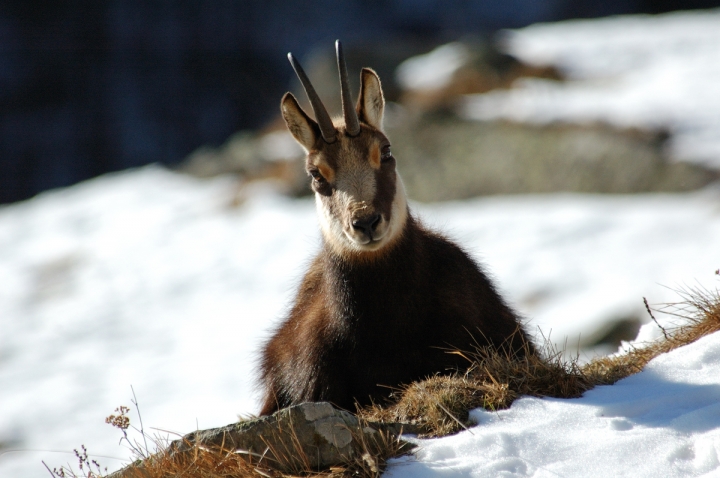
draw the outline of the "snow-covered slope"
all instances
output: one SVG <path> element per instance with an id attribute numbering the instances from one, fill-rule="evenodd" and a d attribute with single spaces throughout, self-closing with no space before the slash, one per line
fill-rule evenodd
<path id="1" fill-rule="evenodd" d="M 455 436 L 422 441 L 416 458 L 395 459 L 385 476 L 395 478 L 418 478 L 444 476 L 591 477 L 659 477 L 720 476 L 720 332 L 694 343 L 653 360 L 641 373 L 622 380 L 613 386 L 602 386 L 587 392 L 582 398 L 569 400 L 520 398 L 507 410 L 494 413 L 474 410 L 470 416 L 480 425 Z"/>
<path id="2" fill-rule="evenodd" d="M 293 289 L 320 240 L 312 200 L 292 200 L 258 190 L 240 207 L 232 207 L 236 186 L 228 179 L 200 181 L 153 166 L 97 179 L 0 209 L 0 443 L 0 477 L 46 477 L 41 459 L 54 466 L 74 461 L 72 455 L 57 453 L 85 444 L 93 454 L 119 458 L 99 458 L 112 470 L 130 455 L 117 444 L 120 435 L 103 421 L 118 405 L 130 405 L 131 384 L 137 393 L 145 426 L 182 433 L 225 424 L 258 409 L 252 383 L 255 353 L 292 298 Z M 447 232 L 486 265 L 506 295 L 528 317 L 531 330 L 538 326 L 557 340 L 591 329 L 609 317 L 643 313 L 642 295 L 653 303 L 677 299 L 673 292 L 659 285 L 716 284 L 713 273 L 720 265 L 720 194 L 715 189 L 687 195 L 607 196 L 561 195 L 487 198 L 458 203 L 413 206 L 426 222 Z M 529 400 L 498 416 L 480 414 L 480 421 L 499 427 L 518 414 L 528 428 L 508 444 L 512 453 L 551 468 L 588 453 L 586 440 L 574 452 L 559 436 L 577 433 L 573 410 L 590 410 L 573 402 Z M 420 454 L 425 467 L 440 473 L 450 454 L 469 454 L 477 445 L 463 435 L 437 442 L 445 451 Z M 536 432 L 555 415 L 557 440 L 540 461 L 523 447 L 543 447 L 543 439 L 533 443 Z M 482 446 L 473 462 L 462 461 L 461 469 L 483 470 L 505 451 Z M 700 369 L 718 367 L 716 356 L 708 353 L 705 359 L 685 358 L 679 351 L 673 360 L 693 360 Z M 716 413 L 701 401 L 684 404 L 688 413 Z M 482 429 L 477 436 L 503 437 L 500 428 Z M 658 448 L 672 433 L 657 432 Z M 649 435 L 637 434 L 638 446 L 651 452 L 643 442 Z M 667 443 L 679 447 L 694 441 L 677 439 Z M 673 374 L 674 362 L 668 362 L 662 374 Z M 622 436 L 634 437 L 645 422 Z M 7 449 L 42 450 L 7 453 Z"/>
<path id="3" fill-rule="evenodd" d="M 131 455 L 118 445 L 119 433 L 103 421 L 118 405 L 129 405 L 134 386 L 145 425 L 178 433 L 227 424 L 258 409 L 252 381 L 257 351 L 290 302 L 294 288 L 319 241 L 313 201 L 287 199 L 259 189 L 238 207 L 233 207 L 237 186 L 229 179 L 199 181 L 153 166 L 97 179 L 0 209 L 0 477 L 47 477 L 40 459 L 55 467 L 75 460 L 70 450 L 83 444 L 112 471 Z M 573 344 L 609 319 L 644 316 L 643 295 L 653 304 L 678 299 L 670 288 L 691 285 L 718 286 L 714 272 L 720 265 L 720 190 L 712 188 L 692 194 L 619 196 L 565 195 L 497 197 L 437 205 L 414 205 L 415 211 L 429 224 L 444 231 L 485 264 L 507 298 L 529 319 L 529 329 Z M 398 459 L 388 473 L 395 476 L 719 476 L 720 338 L 716 335 L 655 360 L 645 372 L 575 400 L 520 399 L 510 410 L 496 413 L 473 412 L 481 425 L 457 436 L 423 442 L 417 459 Z M 574 78 L 564 85 L 528 81 L 512 91 L 475 97 L 468 106 L 467 115 L 480 118 L 506 117 L 531 121 L 601 119 L 634 126 L 668 126 L 673 132 L 677 156 L 716 162 L 720 157 L 719 12 L 607 19 L 538 26 L 513 33 L 507 45 L 524 60 L 558 64 Z M 640 332 L 649 338 L 656 329 L 651 325 Z"/>
<path id="4" fill-rule="evenodd" d="M 131 384 L 137 393 L 145 424 L 181 433 L 236 421 L 238 413 L 257 412 L 251 382 L 254 356 L 266 330 L 283 311 L 302 266 L 316 242 L 314 211 L 310 204 L 265 195 L 239 209 L 230 208 L 234 184 L 224 180 L 202 182 L 152 167 L 142 170 L 104 177 L 0 210 L 0 391 L 0 440 L 15 448 L 70 450 L 84 442 L 93 453 L 127 459 L 128 453 L 117 446 L 118 432 L 104 424 L 104 418 L 120 404 L 130 405 Z M 47 474 L 39 465 L 41 459 L 61 465 L 73 457 L 35 452 L 0 456 L 0 476 L 27 477 Z M 102 458 L 101 462 L 115 468 L 121 462 Z"/>
<path id="5" fill-rule="evenodd" d="M 629 16 L 534 25 L 521 30 L 507 32 L 504 45 L 510 53 L 531 64 L 555 65 L 569 76 L 570 81 L 561 83 L 536 79 L 525 79 L 509 91 L 497 91 L 470 97 L 463 110 L 469 118 L 485 119 L 503 118 L 520 121 L 540 122 L 563 121 L 605 121 L 626 127 L 667 128 L 672 134 L 670 149 L 675 158 L 702 162 L 720 168 L 720 25 L 720 10 L 709 11 L 679 12 L 655 16 Z"/>

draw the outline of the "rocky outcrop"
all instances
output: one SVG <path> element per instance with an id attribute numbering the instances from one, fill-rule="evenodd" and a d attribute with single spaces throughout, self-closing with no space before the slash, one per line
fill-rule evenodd
<path id="1" fill-rule="evenodd" d="M 660 131 L 647 131 L 619 128 L 600 123 L 583 125 L 571 124 L 539 125 L 501 121 L 469 121 L 450 114 L 437 114 L 402 122 L 388 130 L 408 194 L 413 199 L 425 202 L 461 199 L 485 195 L 504 194 L 567 192 L 625 194 L 647 192 L 678 192 L 698 189 L 719 178 L 718 172 L 692 163 L 675 161 L 668 157 L 665 146 L 668 135 Z"/>
<path id="2" fill-rule="evenodd" d="M 539 125 L 501 121 L 473 121 L 460 118 L 450 112 L 401 118 L 386 127 L 392 145 L 409 198 L 424 202 L 464 199 L 484 195 L 564 192 L 605 193 L 679 192 L 698 189 L 720 178 L 719 172 L 694 163 L 675 161 L 666 154 L 667 134 L 661 131 L 647 131 L 617 128 L 606 124 L 561 124 Z M 237 174 L 246 183 L 258 179 L 273 179 L 283 192 L 293 195 L 311 194 L 302 159 L 303 154 L 286 131 L 277 130 L 266 135 L 238 134 L 218 150 L 203 149 L 192 155 L 183 167 L 184 171 L 202 177 L 225 173 Z"/>
<path id="3" fill-rule="evenodd" d="M 197 447 L 227 451 L 240 452 L 256 465 L 288 473 L 310 469 L 321 470 L 347 463 L 354 458 L 360 457 L 381 440 L 396 439 L 404 432 L 417 432 L 411 425 L 368 423 L 360 421 L 355 415 L 335 408 L 327 402 L 301 404 L 283 409 L 270 416 L 258 417 L 222 427 L 194 432 L 172 442 L 164 453 L 174 454 L 193 453 Z M 109 478 L 126 478 L 142 475 L 142 463 L 135 463 L 113 474 Z"/>

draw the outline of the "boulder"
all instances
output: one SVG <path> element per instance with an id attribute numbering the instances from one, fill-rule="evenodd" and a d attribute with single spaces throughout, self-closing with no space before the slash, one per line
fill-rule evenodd
<path id="1" fill-rule="evenodd" d="M 345 464 L 354 458 L 360 457 L 384 438 L 396 439 L 404 430 L 411 433 L 418 432 L 412 426 L 395 423 L 365 423 L 352 414 L 336 408 L 325 402 L 299 404 L 280 410 L 272 415 L 254 418 L 218 428 L 196 431 L 170 443 L 169 447 L 163 453 L 176 454 L 193 452 L 197 446 L 217 450 L 240 452 L 256 465 L 287 473 L 296 473 L 310 469 L 318 471 Z M 133 476 L 142 476 L 142 462 L 137 462 L 111 475 L 107 478 L 125 478 Z"/>

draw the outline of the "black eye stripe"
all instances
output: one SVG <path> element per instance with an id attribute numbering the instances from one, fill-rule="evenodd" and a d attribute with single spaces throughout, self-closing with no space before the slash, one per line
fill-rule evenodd
<path id="1" fill-rule="evenodd" d="M 393 158 L 391 150 L 389 145 L 388 145 L 381 147 L 381 160 L 382 162 L 386 162 L 392 159 Z"/>

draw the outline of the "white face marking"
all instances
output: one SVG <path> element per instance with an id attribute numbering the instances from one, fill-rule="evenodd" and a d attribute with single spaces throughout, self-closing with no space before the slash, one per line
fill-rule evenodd
<path id="1" fill-rule="evenodd" d="M 348 136 L 344 117 L 333 119 L 334 137 L 331 142 L 323 142 L 317 133 L 318 125 L 302 110 L 293 94 L 287 93 L 281 102 L 283 117 L 290 132 L 306 151 L 306 166 L 309 174 L 313 176 L 313 188 L 316 192 L 316 203 L 322 231 L 326 242 L 339 254 L 377 251 L 386 247 L 400 236 L 407 219 L 407 207 L 404 188 L 395 170 L 383 167 L 382 150 L 390 145 L 382 132 L 385 102 L 379 77 L 372 69 L 364 68 L 361 74 L 361 96 L 358 101 L 358 115 L 361 120 L 360 131 Z M 382 190 L 377 191 L 379 177 Z M 393 188 L 395 192 L 391 198 Z"/>
<path id="2" fill-rule="evenodd" d="M 408 212 L 407 199 L 404 184 L 399 174 L 396 171 L 396 190 L 392 205 L 391 220 L 387 222 L 386 242 L 391 243 L 400 236 L 407 220 Z"/>
<path id="3" fill-rule="evenodd" d="M 360 252 L 377 251 L 394 242 L 401 234 L 407 218 L 407 202 L 404 186 L 400 177 L 396 172 L 396 189 L 392 204 L 390 222 L 383 214 L 379 224 L 373 233 L 372 239 L 352 226 L 353 220 L 365 214 L 368 209 L 372 210 L 372 200 L 375 194 L 375 181 L 372 171 L 364 174 L 355 174 L 338 181 L 333 197 L 329 198 L 316 194 L 316 203 L 321 229 L 325 239 L 335 252 L 340 255 L 348 251 L 356 253 Z M 334 214 L 326 202 L 330 201 L 340 217 Z M 358 198 L 367 198 L 364 202 Z"/>

